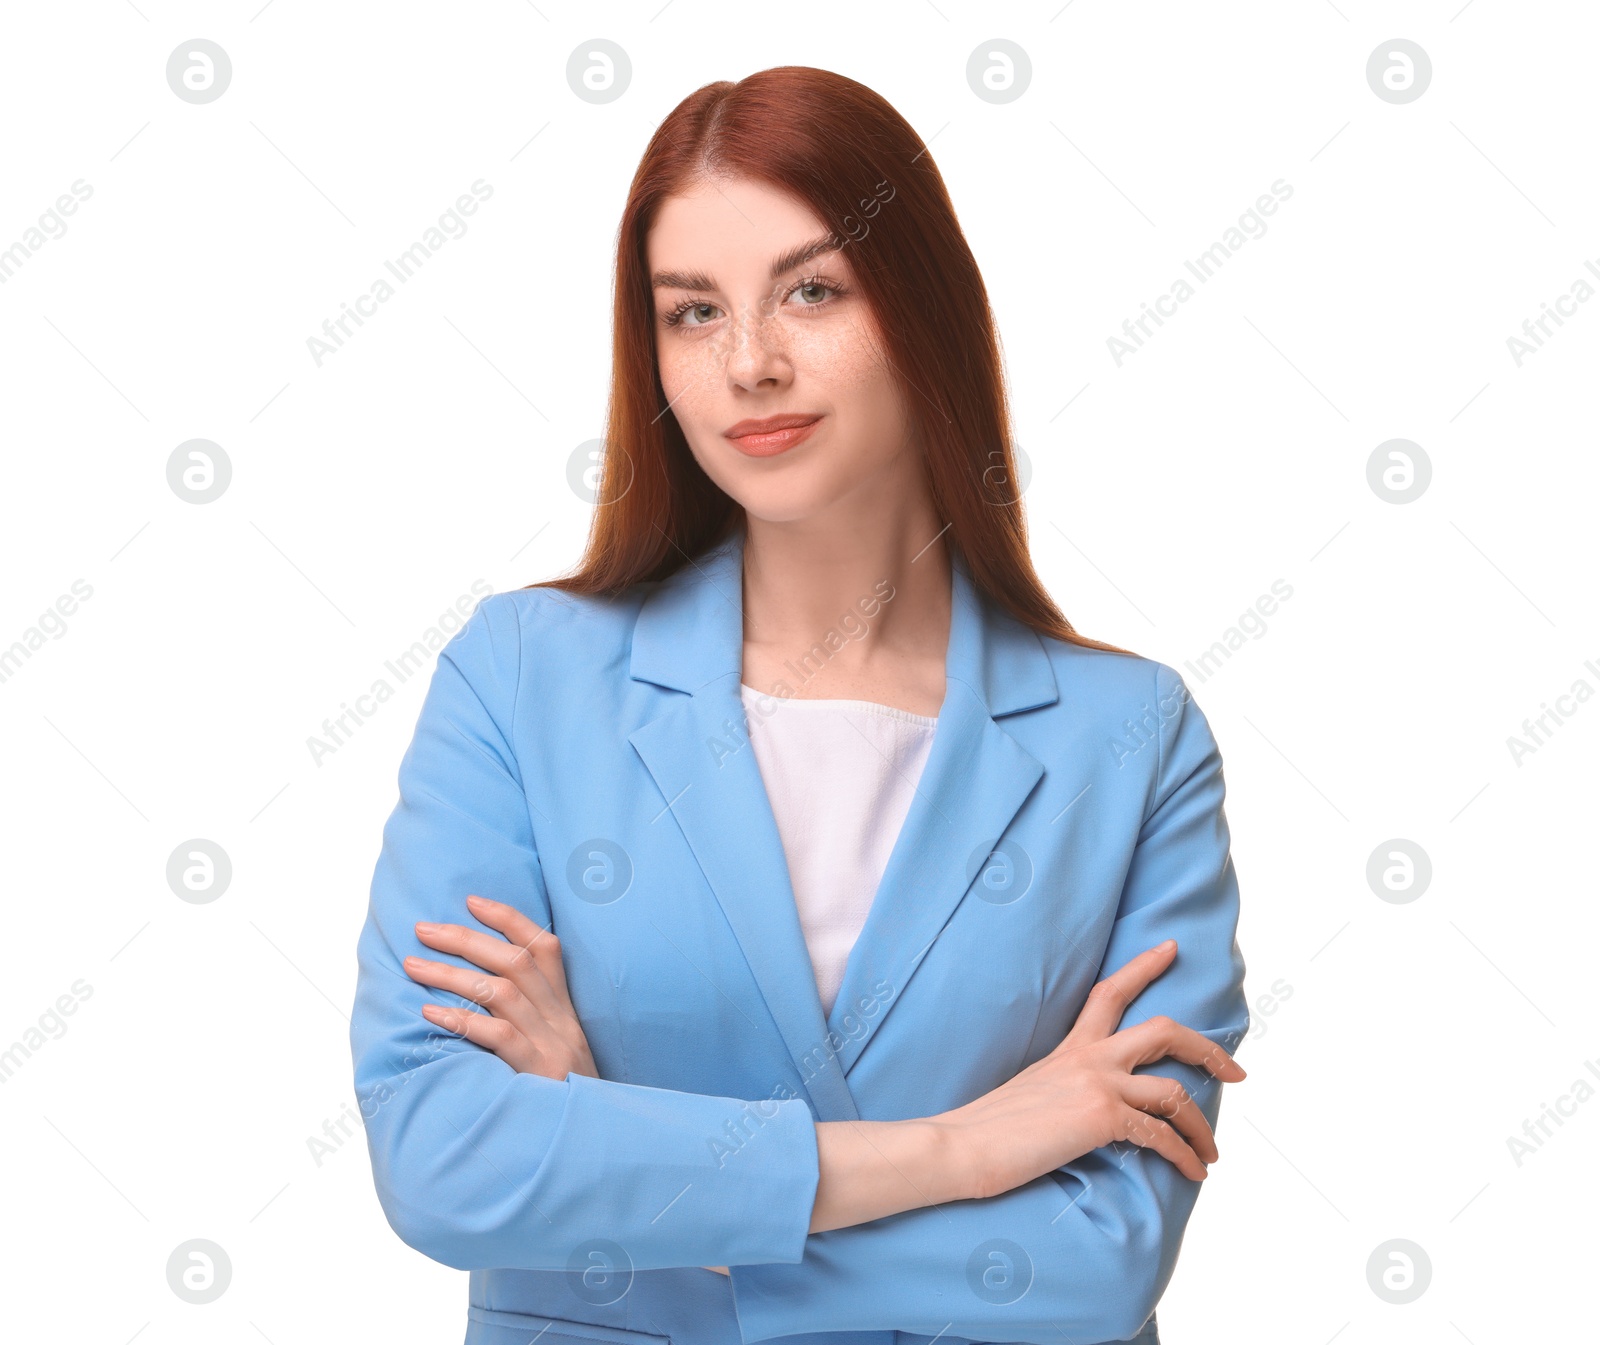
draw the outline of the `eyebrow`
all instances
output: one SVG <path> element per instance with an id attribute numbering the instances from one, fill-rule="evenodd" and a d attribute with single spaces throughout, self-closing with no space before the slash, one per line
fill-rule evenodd
<path id="1" fill-rule="evenodd" d="M 801 244 L 774 259 L 770 268 L 770 277 L 775 280 L 821 253 L 834 250 L 839 246 L 837 236 L 831 233 Z M 659 271 L 652 276 L 652 288 L 677 288 L 689 290 L 713 290 L 718 287 L 712 278 L 701 272 Z"/>

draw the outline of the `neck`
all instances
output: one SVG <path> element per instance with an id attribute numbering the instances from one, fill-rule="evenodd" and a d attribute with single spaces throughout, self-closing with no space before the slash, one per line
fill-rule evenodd
<path id="1" fill-rule="evenodd" d="M 816 517 L 795 521 L 770 521 L 746 515 L 743 581 L 745 667 L 758 678 L 750 683 L 767 692 L 780 677 L 799 695 L 844 696 L 876 687 L 881 694 L 864 699 L 892 698 L 893 689 L 920 686 L 935 700 L 941 695 L 950 624 L 951 586 L 949 550 L 929 501 L 894 511 L 874 511 L 870 517 Z"/>

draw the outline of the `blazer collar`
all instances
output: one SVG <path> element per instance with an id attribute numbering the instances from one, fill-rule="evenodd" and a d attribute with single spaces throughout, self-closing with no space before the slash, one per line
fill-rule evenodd
<path id="1" fill-rule="evenodd" d="M 743 641 L 742 580 L 746 528 L 741 522 L 729 536 L 661 582 L 644 600 L 636 622 L 629 670 L 632 678 L 692 693 L 729 673 L 741 674 Z M 980 697 L 992 717 L 1055 703 L 1059 695 L 1053 669 L 1036 633 L 999 610 L 979 592 L 963 557 L 952 547 L 952 616 L 946 664 L 947 677 L 969 684 Z"/>
<path id="2" fill-rule="evenodd" d="M 668 803 L 656 825 L 678 825 L 724 913 L 820 1119 L 860 1119 L 846 1076 L 905 992 L 907 983 L 992 855 L 995 845 L 1044 772 L 1043 765 L 995 722 L 996 717 L 1054 703 L 1059 697 L 1053 666 L 1037 634 L 983 598 L 959 554 L 952 550 L 952 616 L 946 662 L 946 693 L 927 762 L 847 967 L 832 1013 L 824 1016 L 798 915 L 781 840 L 749 738 L 740 692 L 743 640 L 742 583 L 745 530 L 742 522 L 733 533 L 648 591 L 636 618 L 630 663 L 631 677 L 689 694 L 668 699 L 656 716 L 627 735 Z"/>

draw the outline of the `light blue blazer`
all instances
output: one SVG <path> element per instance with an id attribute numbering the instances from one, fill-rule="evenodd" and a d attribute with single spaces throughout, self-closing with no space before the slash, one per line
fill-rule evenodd
<path id="1" fill-rule="evenodd" d="M 1206 719 L 1168 665 L 1042 638 L 983 599 L 956 557 L 945 697 L 923 775 L 830 1013 L 824 1016 L 741 699 L 743 527 L 669 578 L 609 601 L 532 588 L 487 597 L 442 651 L 399 773 L 399 802 L 385 825 L 363 932 L 351 1033 L 356 1087 L 380 1203 L 395 1232 L 417 1251 L 470 1274 L 467 1345 L 733 1345 L 782 1336 L 792 1345 L 1157 1341 L 1154 1315 L 1200 1187 L 1151 1149 L 1114 1144 L 994 1198 L 924 1207 L 850 1228 L 807 1234 L 818 1177 L 816 1120 L 919 1118 L 959 1106 L 998 1086 L 1061 1042 L 1097 980 L 1170 935 L 1178 957 L 1125 1011 L 1123 1027 L 1165 1013 L 1232 1051 L 1248 1028 L 1221 760 Z M 560 937 L 570 991 L 602 1078 L 519 1075 L 490 1052 L 429 1025 L 419 1006 L 449 998 L 408 978 L 404 956 L 445 957 L 415 940 L 414 921 L 473 923 L 463 903 L 472 892 L 515 905 Z M 1203 1070 L 1168 1060 L 1138 1069 L 1180 1080 L 1215 1126 L 1221 1086 Z"/>

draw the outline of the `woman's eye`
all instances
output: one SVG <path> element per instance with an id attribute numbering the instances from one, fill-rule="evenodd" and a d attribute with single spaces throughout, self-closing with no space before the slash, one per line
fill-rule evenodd
<path id="1" fill-rule="evenodd" d="M 704 303 L 686 305 L 673 315 L 672 321 L 687 326 L 703 325 L 713 320 L 720 311 L 715 304 Z"/>
<path id="2" fill-rule="evenodd" d="M 816 306 L 827 301 L 827 296 L 834 292 L 834 287 L 821 282 L 810 282 L 799 285 L 793 292 L 794 295 L 802 296 L 804 302 L 799 306 Z"/>
<path id="3" fill-rule="evenodd" d="M 846 293 L 844 286 L 820 280 L 800 282 L 787 292 L 786 302 L 798 300 L 795 306 L 820 308 L 826 306 Z M 670 327 L 693 327 L 706 325 L 725 315 L 720 306 L 707 302 L 685 301 L 664 315 L 664 322 Z M 767 301 L 763 301 L 762 308 L 767 312 Z"/>

